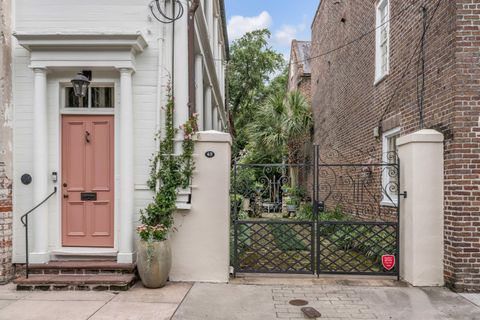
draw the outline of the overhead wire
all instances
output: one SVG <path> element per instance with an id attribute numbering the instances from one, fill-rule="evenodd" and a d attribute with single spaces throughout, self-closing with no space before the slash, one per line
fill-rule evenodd
<path id="1" fill-rule="evenodd" d="M 393 93 L 390 98 L 388 103 L 383 112 L 378 122 L 381 123 L 386 115 L 390 110 L 393 101 L 400 87 L 403 83 L 405 77 L 409 70 L 414 57 L 416 56 L 419 49 L 429 28 L 432 21 L 435 16 L 440 4 L 442 0 L 438 0 L 430 18 L 426 24 L 424 29 L 422 33 L 422 36 L 413 53 L 403 71 L 399 82 L 395 88 Z"/>

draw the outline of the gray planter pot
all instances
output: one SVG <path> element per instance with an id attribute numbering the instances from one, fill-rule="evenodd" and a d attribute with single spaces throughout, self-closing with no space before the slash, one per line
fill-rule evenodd
<path id="1" fill-rule="evenodd" d="M 140 240 L 138 241 L 137 264 L 138 271 L 143 285 L 148 288 L 159 288 L 164 287 L 168 279 L 172 260 L 171 249 L 169 240 L 161 241 L 154 241 L 150 243 Z"/>
<path id="2" fill-rule="evenodd" d="M 287 205 L 287 211 L 290 212 L 294 212 L 296 211 L 298 206 L 296 205 Z"/>

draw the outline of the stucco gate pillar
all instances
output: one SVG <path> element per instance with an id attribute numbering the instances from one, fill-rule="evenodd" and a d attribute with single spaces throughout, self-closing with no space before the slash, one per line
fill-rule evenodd
<path id="1" fill-rule="evenodd" d="M 198 132 L 195 147 L 195 169 L 192 186 L 192 200 L 190 210 L 177 212 L 175 219 L 175 225 L 176 231 L 172 233 L 171 239 L 172 249 L 172 267 L 170 275 L 170 281 L 228 282 L 229 276 L 229 249 L 230 217 L 229 212 L 230 202 L 229 198 L 231 151 L 231 139 L 230 134 L 213 131 Z"/>
<path id="2" fill-rule="evenodd" d="M 443 266 L 444 246 L 444 222 L 443 199 L 444 172 L 443 163 L 443 135 L 435 130 L 421 130 L 412 134 L 399 138 L 397 142 L 400 162 L 402 192 L 407 191 L 407 198 L 400 200 L 400 269 L 401 277 L 406 281 L 415 286 L 440 286 L 444 284 Z"/>

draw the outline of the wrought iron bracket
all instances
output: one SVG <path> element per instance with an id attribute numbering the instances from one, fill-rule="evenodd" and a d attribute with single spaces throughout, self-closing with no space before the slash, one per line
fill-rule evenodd
<path id="1" fill-rule="evenodd" d="M 403 196 L 404 199 L 408 198 L 407 197 L 407 191 L 402 192 L 404 193 L 399 194 L 399 196 Z"/>

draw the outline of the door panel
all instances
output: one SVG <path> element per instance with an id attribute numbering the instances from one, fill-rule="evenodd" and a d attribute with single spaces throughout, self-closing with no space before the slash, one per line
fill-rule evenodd
<path id="1" fill-rule="evenodd" d="M 113 142 L 110 137 L 111 123 L 107 121 L 92 121 L 92 134 L 95 138 L 95 142 L 92 144 L 92 148 L 91 150 L 92 154 L 90 158 L 92 162 L 91 165 L 92 169 L 91 182 L 92 190 L 97 191 L 104 191 L 108 192 L 110 190 L 111 172 L 111 159 L 110 150 L 113 149 L 111 145 Z"/>
<path id="2" fill-rule="evenodd" d="M 114 127 L 113 116 L 66 116 L 62 117 L 62 232 L 62 241 L 64 246 L 113 247 L 114 179 Z M 96 193 L 96 200 L 84 201 L 81 196 L 83 192 Z"/>
<path id="3" fill-rule="evenodd" d="M 70 121 L 68 124 L 68 130 L 65 137 L 67 143 L 64 144 L 64 151 L 68 156 L 68 161 L 63 164 L 67 166 L 68 178 L 68 187 L 69 191 L 83 191 L 86 185 L 86 178 L 87 174 L 86 167 L 86 148 L 82 147 L 84 143 L 84 139 L 83 136 L 87 129 L 87 124 L 82 121 Z"/>
<path id="4" fill-rule="evenodd" d="M 81 202 L 76 202 L 72 201 L 68 203 L 68 207 L 66 211 L 66 217 L 65 215 L 67 229 L 66 232 L 68 236 L 75 237 L 82 236 L 82 237 L 87 235 L 86 226 L 86 207 L 85 203 Z"/>

